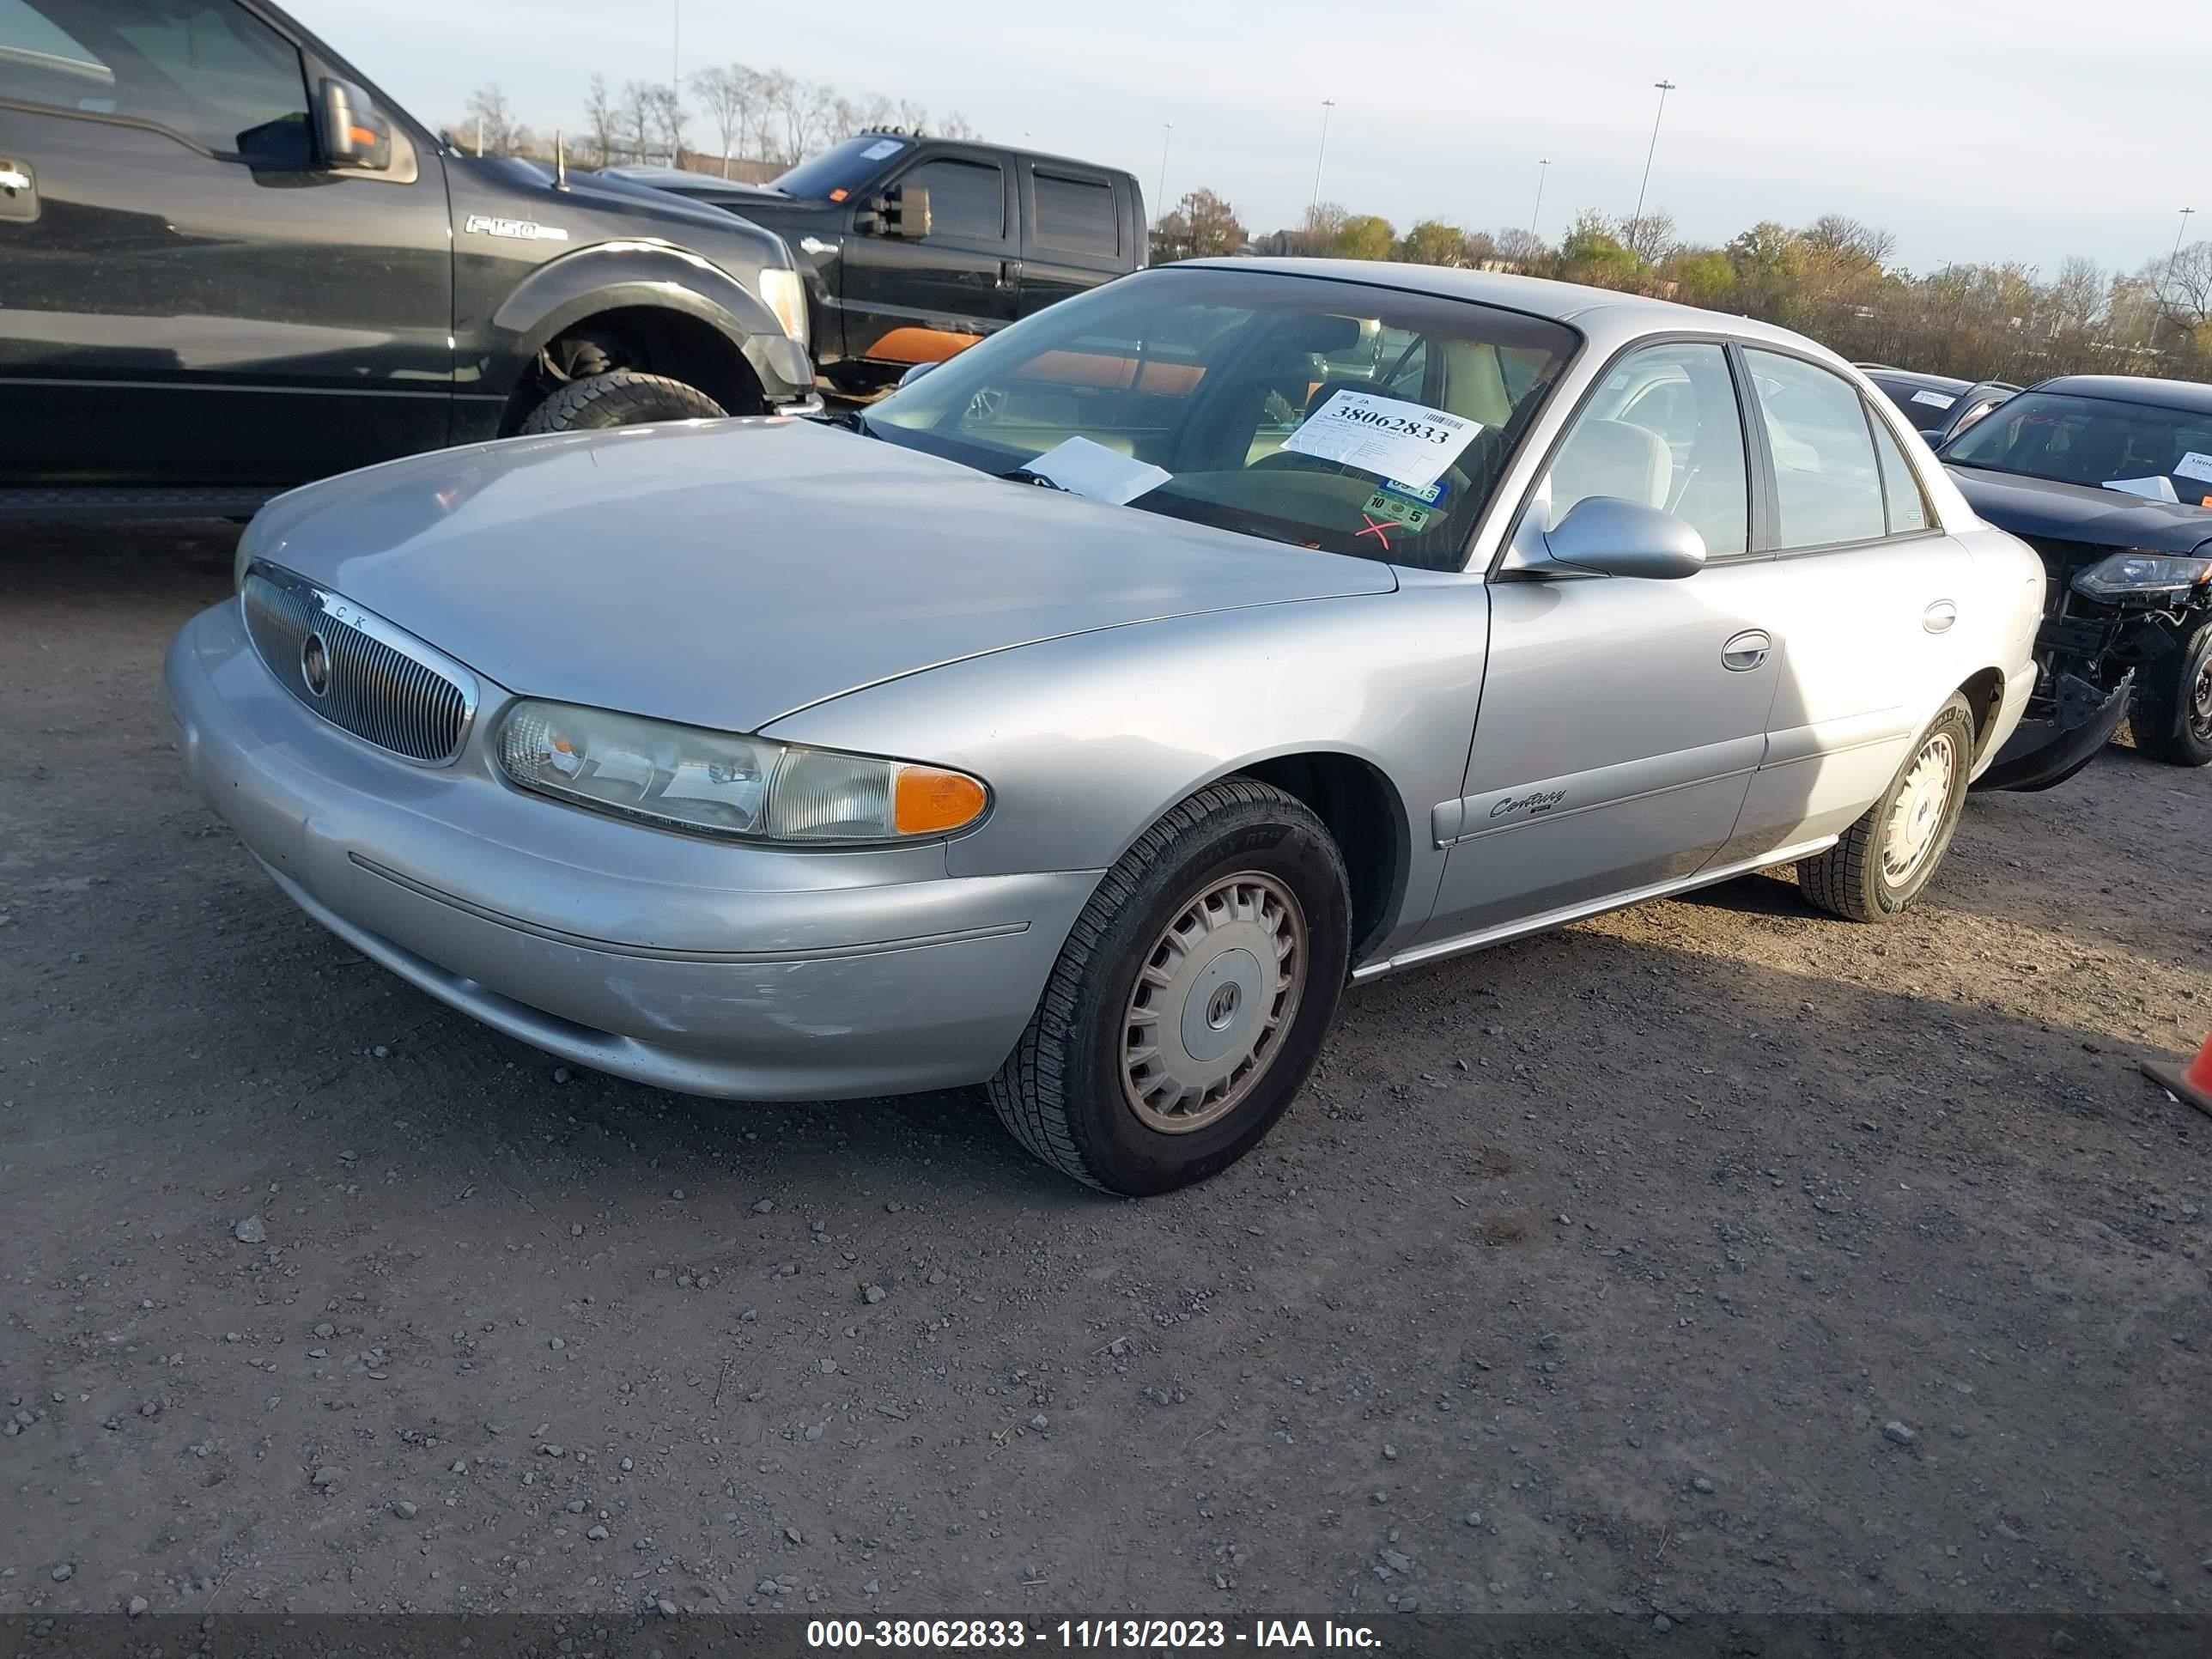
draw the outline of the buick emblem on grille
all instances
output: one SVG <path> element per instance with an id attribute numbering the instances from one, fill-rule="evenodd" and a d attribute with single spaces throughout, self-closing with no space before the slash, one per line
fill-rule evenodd
<path id="1" fill-rule="evenodd" d="M 301 668 L 303 682 L 313 695 L 320 699 L 328 693 L 330 684 L 330 665 L 325 641 L 319 633 L 310 633 L 302 644 L 301 653 Z"/>

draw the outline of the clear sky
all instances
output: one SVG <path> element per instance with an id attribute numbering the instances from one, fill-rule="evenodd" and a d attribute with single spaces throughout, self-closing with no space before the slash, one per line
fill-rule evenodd
<path id="1" fill-rule="evenodd" d="M 1463 0 L 1112 0 L 1107 4 L 844 0 L 830 5 L 690 0 L 290 0 L 290 8 L 423 120 L 454 120 L 472 86 L 495 80 L 531 125 L 577 129 L 588 78 L 667 80 L 677 5 L 684 73 L 728 60 L 963 112 L 988 137 L 1128 167 L 1157 195 L 1165 137 L 1169 198 L 1202 184 L 1226 196 L 1254 233 L 1295 222 L 1311 198 L 1325 99 L 1333 99 L 1322 196 L 1407 224 L 1431 216 L 1485 229 L 1530 222 L 1540 157 L 1552 160 L 1540 229 L 1555 238 L 1579 207 L 1623 216 L 1633 208 L 1662 78 L 1672 80 L 1649 194 L 1689 239 L 1721 240 L 1763 217 L 1798 225 L 1837 210 L 1890 228 L 1906 264 L 2015 259 L 2051 274 L 2069 253 L 2128 269 L 2168 252 L 2185 205 L 2212 234 L 2207 0 L 1856 0 L 1816 5 L 1803 0 L 1562 0 L 1507 5 Z"/>

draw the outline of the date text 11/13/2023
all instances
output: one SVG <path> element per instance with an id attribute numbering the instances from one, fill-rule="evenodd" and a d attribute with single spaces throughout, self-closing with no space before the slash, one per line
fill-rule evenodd
<path id="1" fill-rule="evenodd" d="M 1221 1620 L 1074 1620 L 1033 1629 L 1024 1620 L 809 1620 L 805 1644 L 810 1650 L 906 1649 L 909 1650 L 1013 1649 L 1031 1646 L 1071 1650 L 1225 1649 L 1234 1646 L 1264 1649 L 1377 1649 L 1383 1644 L 1370 1626 L 1300 1620 L 1260 1620 L 1243 1628 Z"/>

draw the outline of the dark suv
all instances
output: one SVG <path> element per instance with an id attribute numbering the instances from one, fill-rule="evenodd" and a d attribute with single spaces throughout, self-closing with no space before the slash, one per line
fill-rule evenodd
<path id="1" fill-rule="evenodd" d="M 884 383 L 918 363 L 934 363 L 1009 322 L 1143 265 L 1147 246 L 1144 203 L 1134 177 L 1124 171 L 1007 147 L 878 131 L 857 136 L 805 161 L 763 187 L 663 167 L 617 167 L 602 175 L 649 185 L 734 212 L 783 234 L 794 249 L 807 287 L 811 340 L 818 369 L 835 386 L 857 392 Z"/>
<path id="2" fill-rule="evenodd" d="M 288 485 L 416 451 L 521 431 L 819 406 L 805 347 L 805 306 L 793 258 L 777 234 L 665 193 L 516 160 L 466 158 L 392 106 L 323 43 L 263 0 L 0 0 L 0 514 L 243 512 Z"/>

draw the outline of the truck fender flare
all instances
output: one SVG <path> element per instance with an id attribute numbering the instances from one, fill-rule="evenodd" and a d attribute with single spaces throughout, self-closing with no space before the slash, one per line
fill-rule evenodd
<path id="1" fill-rule="evenodd" d="M 490 320 L 495 354 L 505 369 L 497 389 L 510 392 L 538 349 L 577 322 L 607 310 L 653 307 L 681 313 L 705 323 L 726 337 L 767 386 L 786 377 L 759 358 L 755 336 L 782 341 L 782 325 L 760 298 L 721 269 L 695 252 L 659 241 L 627 240 L 597 244 L 560 257 L 536 269 L 507 295 Z"/>

